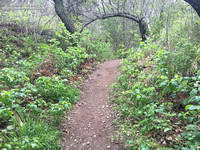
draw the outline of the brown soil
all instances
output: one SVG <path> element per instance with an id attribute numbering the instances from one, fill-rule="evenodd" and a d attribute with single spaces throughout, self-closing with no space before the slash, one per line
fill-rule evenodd
<path id="1" fill-rule="evenodd" d="M 120 143 L 115 142 L 111 139 L 114 135 L 114 128 L 112 124 L 115 115 L 109 102 L 109 87 L 114 81 L 119 73 L 118 71 L 118 67 L 120 64 L 120 60 L 111 60 L 99 65 L 97 69 L 89 78 L 84 84 L 81 96 L 81 100 L 76 105 L 69 115 L 68 119 L 67 119 L 62 123 L 63 133 L 63 140 L 62 142 L 63 146 L 62 150 L 120 150 L 122 149 L 119 144 Z"/>

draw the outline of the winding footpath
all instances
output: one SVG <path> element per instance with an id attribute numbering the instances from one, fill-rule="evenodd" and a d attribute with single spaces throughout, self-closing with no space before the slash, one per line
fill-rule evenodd
<path id="1" fill-rule="evenodd" d="M 114 112 L 112 111 L 112 107 L 109 103 L 109 87 L 115 80 L 119 73 L 118 68 L 120 64 L 120 60 L 112 60 L 103 63 L 98 66 L 96 71 L 90 76 L 88 80 L 86 80 L 81 94 L 81 99 L 76 105 L 70 113 L 68 119 L 64 120 L 62 124 L 63 134 L 63 138 L 62 143 L 63 147 L 62 150 L 122 150 L 119 144 L 111 140 L 114 135 L 114 128 L 112 125 L 114 118 Z"/>

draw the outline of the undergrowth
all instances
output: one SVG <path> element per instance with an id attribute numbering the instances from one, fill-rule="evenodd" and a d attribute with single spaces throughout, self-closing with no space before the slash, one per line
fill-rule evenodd
<path id="1" fill-rule="evenodd" d="M 12 30 L 8 27 L 4 26 L 5 30 L 0 30 L 0 113 L 0 149 L 7 150 L 19 149 L 20 150 L 26 150 L 30 149 L 37 150 L 42 150 L 46 149 L 53 150 L 60 149 L 60 137 L 61 133 L 58 128 L 61 119 L 65 111 L 70 109 L 72 105 L 76 103 L 79 99 L 79 89 L 78 87 L 84 77 L 86 77 L 88 73 L 92 71 L 93 65 L 98 61 L 102 61 L 110 50 L 110 44 L 98 36 L 94 39 L 95 36 L 88 32 L 78 33 L 72 35 L 67 32 L 61 27 L 50 40 L 46 40 L 39 36 L 37 40 L 30 34 L 23 34 L 18 28 L 21 26 L 13 25 Z"/>
<path id="2" fill-rule="evenodd" d="M 140 149 L 144 150 L 149 149 L 166 149 L 195 150 L 199 149 L 200 143 L 200 121 L 199 123 L 200 109 L 199 97 L 200 87 L 199 52 L 200 48 L 199 44 L 191 44 L 189 40 L 180 40 L 175 47 L 175 50 L 167 50 L 159 43 L 149 41 L 143 43 L 143 41 L 137 49 L 130 49 L 125 53 L 121 70 L 121 74 L 116 85 L 114 85 L 114 102 L 117 104 L 116 109 L 120 112 L 121 121 L 119 121 L 119 126 L 121 134 L 125 140 L 126 145 L 129 149 L 134 150 Z"/>

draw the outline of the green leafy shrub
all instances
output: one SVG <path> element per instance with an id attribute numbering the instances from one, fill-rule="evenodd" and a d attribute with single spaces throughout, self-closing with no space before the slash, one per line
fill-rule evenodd
<path id="1" fill-rule="evenodd" d="M 112 54 L 110 42 L 102 37 L 97 36 L 92 41 L 93 35 L 90 33 L 82 33 L 84 34 L 77 33 L 72 35 L 65 31 L 58 32 L 54 38 L 48 41 L 48 42 L 39 37 L 21 33 L 20 26 L 14 26 L 11 23 L 11 29 L 5 30 L 0 32 L 0 69 L 0 140 L 0 149 L 17 149 L 24 150 L 31 149 L 38 150 L 49 149 L 51 150 L 60 149 L 58 128 L 53 128 L 58 126 L 65 111 L 70 109 L 73 104 L 79 99 L 79 89 L 72 86 L 73 81 L 73 77 L 75 78 L 81 74 L 82 68 L 86 63 L 90 63 L 96 60 L 100 61 L 109 58 Z"/>
<path id="2" fill-rule="evenodd" d="M 121 69 L 121 74 L 115 87 L 114 92 L 115 97 L 114 102 L 118 104 L 115 108 L 121 112 L 122 123 L 119 125 L 122 133 L 127 139 L 127 144 L 130 149 L 136 149 L 140 148 L 151 149 L 191 149 L 198 150 L 199 141 L 199 133 L 198 129 L 199 123 L 199 104 L 200 106 L 199 92 L 198 55 L 198 45 L 193 45 L 188 41 L 181 40 L 180 43 L 175 44 L 175 50 L 173 51 L 166 50 L 151 41 L 147 41 L 146 43 L 142 43 L 136 50 L 131 49 L 127 50 Z M 191 125 L 196 125 L 193 129 L 184 126 Z M 136 138 L 135 135 L 139 135 Z"/>
<path id="3" fill-rule="evenodd" d="M 1 88 L 0 86 L 1 90 L 3 88 L 13 88 L 17 86 L 21 86 L 25 84 L 25 83 L 29 81 L 29 79 L 26 74 L 27 73 L 20 71 L 15 70 L 17 69 L 11 68 L 4 68 L 0 70 L 0 80 Z"/>
<path id="4" fill-rule="evenodd" d="M 63 81 L 55 78 L 45 77 L 41 77 L 37 79 L 35 84 L 39 94 L 47 100 L 53 100 L 55 102 L 63 101 L 67 101 L 73 103 L 78 99 L 78 95 L 79 95 L 77 90 L 68 85 L 65 85 Z"/>
<path id="5" fill-rule="evenodd" d="M 19 124 L 22 121 L 19 117 L 20 114 L 18 113 L 23 113 L 26 109 L 26 108 L 22 106 L 25 105 L 27 103 L 26 100 L 27 98 L 31 99 L 31 94 L 30 96 L 28 90 L 26 91 L 25 92 L 23 88 L 21 89 L 14 89 L 6 91 L 1 91 L 0 96 L 0 114 L 1 114 L 0 118 L 0 122 L 5 122 L 9 123 L 13 122 L 13 120 L 18 120 L 18 121 Z"/>
<path id="6" fill-rule="evenodd" d="M 73 34 L 72 34 L 68 31 L 67 31 L 63 25 L 64 24 L 60 24 L 60 31 L 59 29 L 56 33 L 56 38 L 58 41 L 58 47 L 62 48 L 63 51 L 68 51 L 66 50 L 70 47 L 74 47 L 78 46 L 80 41 L 81 33 L 77 32 Z"/>
<path id="7" fill-rule="evenodd" d="M 89 54 L 87 54 L 86 49 L 82 47 L 79 46 L 69 47 L 64 51 L 60 48 L 58 47 L 59 43 L 56 39 L 52 40 L 51 39 L 52 45 L 44 44 L 42 44 L 38 47 L 42 50 L 41 51 L 45 57 L 44 56 L 44 60 L 48 59 L 52 59 L 51 60 L 53 64 L 55 68 L 56 67 L 59 71 L 66 67 L 66 69 L 73 71 L 76 71 L 77 68 L 89 58 Z"/>
<path id="8" fill-rule="evenodd" d="M 1 132 L 1 137 L 5 137 L 6 141 L 5 139 L 4 143 L 0 143 L 0 148 L 3 149 L 9 150 L 16 149 L 26 150 L 29 149 L 39 150 L 48 149 L 56 150 L 60 148 L 58 145 L 59 145 L 59 141 L 58 138 L 60 134 L 59 133 L 57 130 L 51 127 L 46 123 L 43 121 L 38 120 L 34 120 L 29 118 L 23 125 L 22 127 L 18 128 L 18 130 L 4 131 L 2 134 Z M 5 132 L 11 132 L 12 132 L 12 136 L 7 136 L 8 133 Z"/>
<path id="9" fill-rule="evenodd" d="M 163 70 L 161 71 L 170 78 L 172 78 L 175 74 L 179 74 L 183 76 L 190 76 L 197 72 L 193 72 L 197 69 L 197 59 L 198 55 L 197 54 L 197 50 L 198 48 L 193 46 L 192 43 L 187 42 L 189 41 L 180 41 L 176 46 L 174 51 L 169 51 L 165 50 L 159 51 L 157 53 L 157 61 L 159 69 L 159 70 Z"/>
<path id="10" fill-rule="evenodd" d="M 85 48 L 88 54 L 90 54 L 92 57 L 97 59 L 98 60 L 104 60 L 113 58 L 113 52 L 111 42 L 109 38 L 104 35 L 95 35 L 91 33 L 86 31 L 86 32 L 82 33 L 84 34 L 80 37 L 80 41 L 79 44 L 80 46 Z"/>
<path id="11" fill-rule="evenodd" d="M 68 59 L 66 63 L 67 63 L 67 67 L 72 70 L 74 70 L 80 66 L 83 62 L 85 62 L 86 59 L 89 58 L 89 55 L 87 54 L 85 49 L 80 47 L 69 47 L 67 50 L 66 55 Z"/>

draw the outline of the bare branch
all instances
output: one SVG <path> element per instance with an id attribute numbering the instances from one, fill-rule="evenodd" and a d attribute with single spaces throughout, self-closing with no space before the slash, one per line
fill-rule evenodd
<path id="1" fill-rule="evenodd" d="M 115 17 L 120 17 L 129 19 L 137 23 L 139 23 L 140 19 L 138 17 L 128 13 L 118 12 L 120 13 L 105 14 L 101 16 L 99 16 L 85 24 L 81 30 L 81 33 L 83 31 L 85 27 L 86 27 L 92 23 L 98 20 L 102 20 Z"/>

